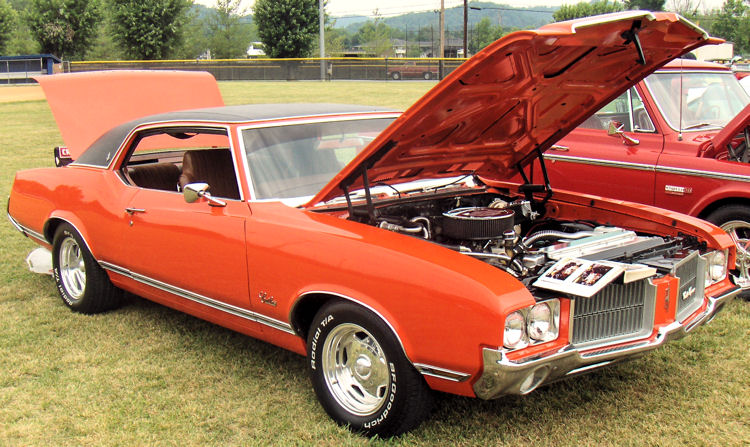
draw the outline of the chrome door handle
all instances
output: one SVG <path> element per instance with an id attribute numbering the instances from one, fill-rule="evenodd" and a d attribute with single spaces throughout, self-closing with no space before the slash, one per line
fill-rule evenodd
<path id="1" fill-rule="evenodd" d="M 145 209 L 135 208 L 129 208 L 131 207 L 127 208 L 126 207 L 125 211 L 132 216 L 133 215 L 136 213 L 145 213 L 146 211 Z"/>
<path id="2" fill-rule="evenodd" d="M 567 152 L 569 151 L 569 147 L 560 145 L 552 145 L 550 148 L 550 150 L 565 152 Z"/>

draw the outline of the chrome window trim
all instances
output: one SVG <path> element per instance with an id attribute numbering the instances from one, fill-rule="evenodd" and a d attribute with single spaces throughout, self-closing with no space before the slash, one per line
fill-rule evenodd
<path id="1" fill-rule="evenodd" d="M 231 127 L 227 125 L 220 126 L 214 125 L 204 125 L 198 126 L 194 124 L 186 125 L 170 125 L 166 126 L 160 125 L 155 125 L 148 127 L 139 126 L 126 137 L 123 141 L 129 141 L 134 133 L 137 133 L 145 130 L 160 129 L 160 128 L 189 127 L 193 126 L 214 129 L 221 129 L 225 131 L 227 139 L 229 143 L 229 151 L 233 153 L 234 149 L 232 142 L 232 138 Z M 220 199 L 239 202 L 245 202 L 242 185 L 239 175 L 239 168 L 234 156 L 232 156 L 233 167 L 235 174 L 235 178 L 241 199 L 235 199 L 220 197 L 216 197 Z M 150 188 L 144 188 L 134 184 L 129 183 L 120 173 L 120 168 L 116 177 L 126 186 L 141 189 L 166 192 L 169 193 L 176 192 L 174 193 L 182 194 L 178 191 L 168 191 Z M 118 158 L 121 150 L 127 150 L 121 146 L 113 160 Z"/>
<path id="2" fill-rule="evenodd" d="M 255 322 L 292 335 L 297 335 L 290 324 L 272 318 L 259 313 L 235 306 L 167 283 L 131 271 L 127 269 L 105 261 L 98 261 L 99 265 L 103 268 L 117 274 L 127 277 L 146 285 L 186 299 L 247 320 Z"/>
<path id="3" fill-rule="evenodd" d="M 250 130 L 274 127 L 346 121 L 356 121 L 370 119 L 376 119 L 391 118 L 396 119 L 402 114 L 399 112 L 353 112 L 344 114 L 338 114 L 334 117 L 327 115 L 305 116 L 296 118 L 294 122 L 284 121 L 268 121 L 237 126 L 235 129 L 239 144 L 250 195 L 248 202 L 252 203 L 257 202 L 279 202 L 288 198 L 278 198 L 256 199 L 253 181 L 249 167 L 246 150 L 242 136 L 242 132 L 246 130 Z M 288 120 L 293 118 L 286 118 L 283 120 Z"/>
<path id="4" fill-rule="evenodd" d="M 722 180 L 729 180 L 750 183 L 750 177 L 743 175 L 717 172 L 713 171 L 696 171 L 691 169 L 665 166 L 655 166 L 646 164 L 614 161 L 573 156 L 552 154 L 545 154 L 545 160 L 550 160 L 575 163 L 598 166 L 617 167 L 628 169 L 646 171 L 652 171 L 656 173 L 676 174 Z"/>
<path id="5" fill-rule="evenodd" d="M 654 134 L 658 133 L 653 119 L 650 114 L 642 97 L 636 88 L 633 86 L 628 89 L 629 112 L 630 116 L 632 132 L 636 133 L 649 134 Z M 651 125 L 651 129 L 636 129 L 634 118 L 633 92 L 635 92 L 635 95 L 640 103 Z"/>
<path id="6" fill-rule="evenodd" d="M 388 326 L 396 338 L 406 359 L 423 375 L 430 376 L 454 382 L 462 382 L 470 378 L 472 374 L 447 369 L 422 363 L 416 363 L 411 360 L 407 354 L 400 336 L 391 323 L 378 311 L 369 305 L 349 296 L 336 292 L 321 290 L 315 290 L 306 292 L 297 297 L 290 310 L 288 319 L 290 320 L 297 306 L 305 296 L 317 294 L 328 295 L 337 297 L 356 304 L 365 308 L 377 316 L 383 322 Z"/>
<path id="7" fill-rule="evenodd" d="M 670 129 L 674 131 L 683 133 L 690 132 L 696 133 L 711 130 L 721 129 L 725 126 L 715 126 L 692 129 L 683 129 L 681 130 L 673 126 L 673 125 L 667 118 L 664 112 L 664 110 L 657 97 L 654 93 L 649 81 L 650 75 L 644 79 L 644 84 L 655 104 L 659 113 Z M 696 69 L 683 70 L 675 69 L 669 70 L 657 70 L 652 74 L 695 74 L 708 73 L 712 74 L 727 75 L 734 77 L 733 73 L 729 71 L 718 70 Z"/>

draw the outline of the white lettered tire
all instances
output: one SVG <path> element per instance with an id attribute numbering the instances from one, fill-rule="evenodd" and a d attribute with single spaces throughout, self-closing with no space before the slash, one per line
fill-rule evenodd
<path id="1" fill-rule="evenodd" d="M 423 378 L 405 357 L 401 346 L 390 328 L 376 314 L 353 303 L 338 301 L 326 305 L 316 314 L 309 332 L 307 345 L 308 365 L 313 387 L 322 406 L 336 422 L 364 435 L 386 437 L 399 435 L 416 427 L 429 413 L 432 403 L 432 395 Z"/>
<path id="2" fill-rule="evenodd" d="M 81 236 L 71 224 L 63 223 L 56 229 L 53 241 L 53 274 L 59 294 L 66 305 L 74 311 L 86 314 L 98 313 L 118 307 L 122 301 L 123 293 L 110 282 L 108 276 L 92 256 Z"/>

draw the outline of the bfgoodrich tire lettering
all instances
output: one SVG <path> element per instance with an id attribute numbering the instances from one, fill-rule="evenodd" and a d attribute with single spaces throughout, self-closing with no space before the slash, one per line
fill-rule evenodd
<path id="1" fill-rule="evenodd" d="M 308 365 L 314 390 L 324 409 L 338 423 L 365 435 L 387 437 L 401 434 L 416 427 L 428 415 L 432 400 L 431 392 L 422 377 L 407 360 L 396 338 L 388 326 L 376 315 L 366 309 L 348 302 L 335 302 L 325 306 L 316 314 L 308 336 Z"/>
<path id="2" fill-rule="evenodd" d="M 57 228 L 53 241 L 53 273 L 58 291 L 64 303 L 74 311 L 86 314 L 92 314 L 102 312 L 120 306 L 122 299 L 122 291 L 113 286 L 105 272 L 98 264 L 88 250 L 81 236 L 71 225 L 64 223 Z"/>

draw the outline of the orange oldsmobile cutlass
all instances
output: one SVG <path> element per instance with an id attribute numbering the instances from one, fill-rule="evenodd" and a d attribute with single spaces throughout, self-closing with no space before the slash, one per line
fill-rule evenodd
<path id="1" fill-rule="evenodd" d="M 214 79 L 205 73 L 131 72 L 69 74 L 40 78 L 73 160 L 68 166 L 17 172 L 8 205 L 9 218 L 22 233 L 51 251 L 55 281 L 65 305 L 81 313 L 103 312 L 119 305 L 124 290 L 307 356 L 313 387 L 322 405 L 334 420 L 366 435 L 394 436 L 416 427 L 430 412 L 431 389 L 485 399 L 529 393 L 541 385 L 642 354 L 687 334 L 708 321 L 739 291 L 726 274 L 736 257 L 731 239 L 717 227 L 689 216 L 635 204 L 551 189 L 545 172 L 533 179 L 533 164 L 544 164 L 543 152 L 597 110 L 669 60 L 715 39 L 675 14 L 633 11 L 549 25 L 505 36 L 462 65 L 404 113 L 363 106 L 287 104 L 222 107 Z M 507 182 L 520 171 L 523 184 Z"/>

